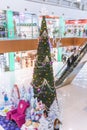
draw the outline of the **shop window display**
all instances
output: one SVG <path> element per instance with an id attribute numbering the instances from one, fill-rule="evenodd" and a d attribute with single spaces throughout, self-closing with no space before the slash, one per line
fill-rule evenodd
<path id="1" fill-rule="evenodd" d="M 52 38 L 60 36 L 59 35 L 59 18 L 56 16 L 48 16 L 47 14 L 46 19 L 47 25 L 49 36 L 50 37 Z M 39 25 L 41 25 L 42 16 L 40 16 L 39 19 Z"/>
<path id="2" fill-rule="evenodd" d="M 39 35 L 39 26 L 41 22 L 41 18 L 42 16 L 39 17 L 39 20 L 36 14 L 32 14 L 25 12 L 26 13 L 13 12 L 13 18 L 14 32 L 15 38 L 37 38 Z M 51 37 L 58 37 L 59 35 L 59 18 L 56 16 L 46 16 L 47 25 L 50 38 Z M 0 22 L 0 37 L 8 37 L 7 34 L 8 34 L 7 27 L 6 22 L 7 24 L 6 12 L 8 11 L 1 11 L 0 14 L 1 15 Z"/>
<path id="3" fill-rule="evenodd" d="M 32 14 L 25 11 L 24 13 L 15 12 L 11 11 L 13 15 L 12 18 L 13 16 L 12 20 L 13 18 L 13 23 L 12 23 L 14 27 L 12 28 L 10 33 L 14 33 L 14 38 L 25 38 L 23 39 L 28 38 L 26 39 L 34 38 L 38 38 L 39 34 L 40 27 L 41 23 L 42 16 L 41 15 L 38 19 L 38 16 L 36 14 Z M 65 23 L 64 28 L 65 28 L 63 37 L 86 37 L 87 35 L 87 19 L 80 19 L 78 20 L 66 20 Z M 46 15 L 46 19 L 49 35 L 50 38 L 53 38 L 60 37 L 61 33 L 61 29 L 62 31 L 60 24 L 60 20 L 61 16 L 60 18 L 57 16 L 52 16 Z M 0 38 L 6 38 L 10 37 L 7 35 L 12 35 L 8 33 L 9 31 L 7 26 L 10 25 L 8 21 L 8 19 L 7 12 L 9 11 L 1 10 L 0 11 Z"/>
<path id="4" fill-rule="evenodd" d="M 34 65 L 36 57 L 36 52 L 34 49 L 33 51 L 29 51 L 17 52 L 15 54 L 15 69 L 19 69 L 23 68 L 34 67 Z"/>
<path id="5" fill-rule="evenodd" d="M 0 55 L 0 70 L 1 72 L 5 71 L 9 71 L 9 64 L 8 60 L 9 62 L 8 57 L 8 53 L 3 53 L 1 54 Z"/>
<path id="6" fill-rule="evenodd" d="M 37 56 L 36 53 L 38 52 L 36 50 L 32 50 L 30 51 L 23 51 L 15 52 L 14 55 L 14 62 L 15 70 L 21 69 L 25 68 L 34 67 Z M 1 72 L 5 71 L 3 72 L 10 71 L 9 67 L 10 69 L 9 60 L 9 53 L 3 53 L 1 54 L 0 55 L 0 72 Z M 52 62 L 57 62 L 57 49 L 56 48 L 52 48 L 51 46 L 50 50 L 51 48 L 51 54 Z"/>
<path id="7" fill-rule="evenodd" d="M 3 53 L 1 54 L 0 55 L 0 71 L 3 71 L 4 69 L 4 57 Z"/>
<path id="8" fill-rule="evenodd" d="M 27 52 L 22 52 L 22 68 L 34 67 L 34 63 L 36 56 L 36 51 L 25 51 Z"/>
<path id="9" fill-rule="evenodd" d="M 32 14 L 25 12 L 26 13 L 12 12 L 13 13 L 13 17 L 14 33 L 14 38 L 37 38 L 39 35 L 39 26 L 41 22 L 41 18 L 42 16 L 39 17 L 39 20 L 36 14 Z M 50 38 L 51 37 L 58 37 L 59 35 L 59 18 L 56 16 L 46 16 L 47 25 Z M 0 14 L 1 18 L 0 16 L 0 37 L 8 37 L 7 23 L 7 16 L 6 12 L 8 11 L 1 11 Z"/>
<path id="10" fill-rule="evenodd" d="M 86 37 L 87 35 L 87 20 L 85 19 L 81 19 L 83 20 L 68 20 L 66 21 L 65 30 L 65 36 L 69 36 L 80 37 Z"/>
<path id="11" fill-rule="evenodd" d="M 33 51 L 28 51 L 16 52 L 15 51 L 14 56 L 15 70 L 26 68 L 33 67 L 34 67 L 36 58 L 36 50 L 31 50 Z M 10 68 L 9 57 L 9 53 L 1 53 L 0 56 L 0 72 L 4 72 L 9 71 L 11 70 L 8 68 Z"/>
<path id="12" fill-rule="evenodd" d="M 15 29 L 17 37 L 22 38 L 34 38 L 38 37 L 38 27 L 37 22 L 38 24 L 37 20 L 37 16 L 34 14 L 24 13 L 20 13 L 14 12 L 14 19 Z"/>
<path id="13" fill-rule="evenodd" d="M 0 38 L 4 38 L 7 37 L 7 27 L 6 20 L 7 22 L 6 17 L 6 11 L 0 11 Z"/>

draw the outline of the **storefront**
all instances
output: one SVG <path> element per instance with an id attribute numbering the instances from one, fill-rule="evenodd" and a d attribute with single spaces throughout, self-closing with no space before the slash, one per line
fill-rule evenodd
<path id="1" fill-rule="evenodd" d="M 4 38 L 7 37 L 7 22 L 6 15 L 6 11 L 1 11 L 0 9 L 0 38 Z"/>
<path id="2" fill-rule="evenodd" d="M 6 38 L 4 37 L 8 38 L 9 36 L 8 37 L 9 33 L 13 32 L 11 33 L 13 34 L 14 32 L 14 38 L 29 38 L 27 39 L 33 38 L 37 38 L 39 34 L 38 31 L 38 18 L 36 14 L 27 13 L 26 11 L 26 13 L 22 13 L 10 11 L 4 11 L 0 10 L 0 38 Z M 10 13 L 7 12 L 11 12 L 12 14 L 12 21 L 11 25 L 13 22 L 12 29 L 10 27 L 10 32 L 8 32 L 8 26 L 10 25 L 9 20 L 8 18 Z"/>
<path id="3" fill-rule="evenodd" d="M 46 18 L 47 25 L 49 37 L 51 38 L 58 37 L 59 33 L 59 17 L 57 16 L 51 16 L 47 15 L 45 16 Z M 39 27 L 40 27 L 42 19 L 42 16 L 40 16 L 39 19 Z"/>
<path id="4" fill-rule="evenodd" d="M 27 51 L 15 52 L 13 56 L 14 62 L 13 60 L 14 64 L 14 70 L 12 71 L 25 68 L 34 67 L 35 62 L 36 58 L 36 55 L 37 51 L 35 50 L 31 50 L 33 51 Z M 9 58 L 9 54 L 11 53 L 1 53 L 0 56 L 0 72 L 11 71 L 10 68 L 10 67 L 13 63 L 11 65 Z"/>
<path id="5" fill-rule="evenodd" d="M 65 35 L 68 36 L 82 37 L 83 37 L 87 36 L 87 19 L 83 19 L 79 20 L 67 20 L 66 23 L 65 29 L 66 27 Z"/>
<path id="6" fill-rule="evenodd" d="M 36 14 L 25 13 L 21 13 L 15 12 L 13 14 L 14 19 L 15 31 L 16 36 L 20 38 L 37 38 L 38 36 L 38 19 Z"/>
<path id="7" fill-rule="evenodd" d="M 36 50 L 31 50 L 33 51 L 25 51 L 19 52 L 15 52 L 15 70 L 18 69 L 26 68 L 33 67 L 34 67 L 34 65 L 36 57 Z"/>

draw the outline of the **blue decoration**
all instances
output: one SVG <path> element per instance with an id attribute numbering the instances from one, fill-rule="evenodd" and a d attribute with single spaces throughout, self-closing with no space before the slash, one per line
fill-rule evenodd
<path id="1" fill-rule="evenodd" d="M 4 96 L 4 101 L 7 102 L 8 101 L 8 97 L 6 93 Z"/>
<path id="2" fill-rule="evenodd" d="M 20 128 L 18 128 L 17 124 L 15 122 L 8 120 L 7 120 L 5 116 L 1 116 L 0 114 L 0 125 L 6 130 L 20 130 Z"/>
<path id="3" fill-rule="evenodd" d="M 0 110 L 3 110 L 4 108 L 4 106 L 2 106 L 1 108 L 0 106 Z"/>

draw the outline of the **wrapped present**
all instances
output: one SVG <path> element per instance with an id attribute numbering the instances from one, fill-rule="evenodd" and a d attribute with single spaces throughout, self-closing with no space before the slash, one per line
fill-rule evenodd
<path id="1" fill-rule="evenodd" d="M 31 120 L 27 120 L 25 124 L 26 127 L 30 126 L 32 123 L 32 121 Z"/>
<path id="2" fill-rule="evenodd" d="M 39 125 L 39 123 L 37 122 L 33 122 L 33 127 L 34 129 L 38 129 Z"/>

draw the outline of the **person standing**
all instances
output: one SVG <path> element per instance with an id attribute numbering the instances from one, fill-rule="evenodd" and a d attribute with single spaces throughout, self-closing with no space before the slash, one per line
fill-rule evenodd
<path id="1" fill-rule="evenodd" d="M 62 124 L 58 118 L 57 117 L 54 121 L 54 130 L 60 130 L 60 125 Z"/>
<path id="2" fill-rule="evenodd" d="M 71 67 L 70 57 L 68 57 L 67 62 L 67 69 Z"/>
<path id="3" fill-rule="evenodd" d="M 48 127 L 49 123 L 47 119 L 48 119 L 48 114 L 47 110 L 44 110 L 42 116 L 39 121 L 40 124 L 38 130 L 49 130 Z"/>

